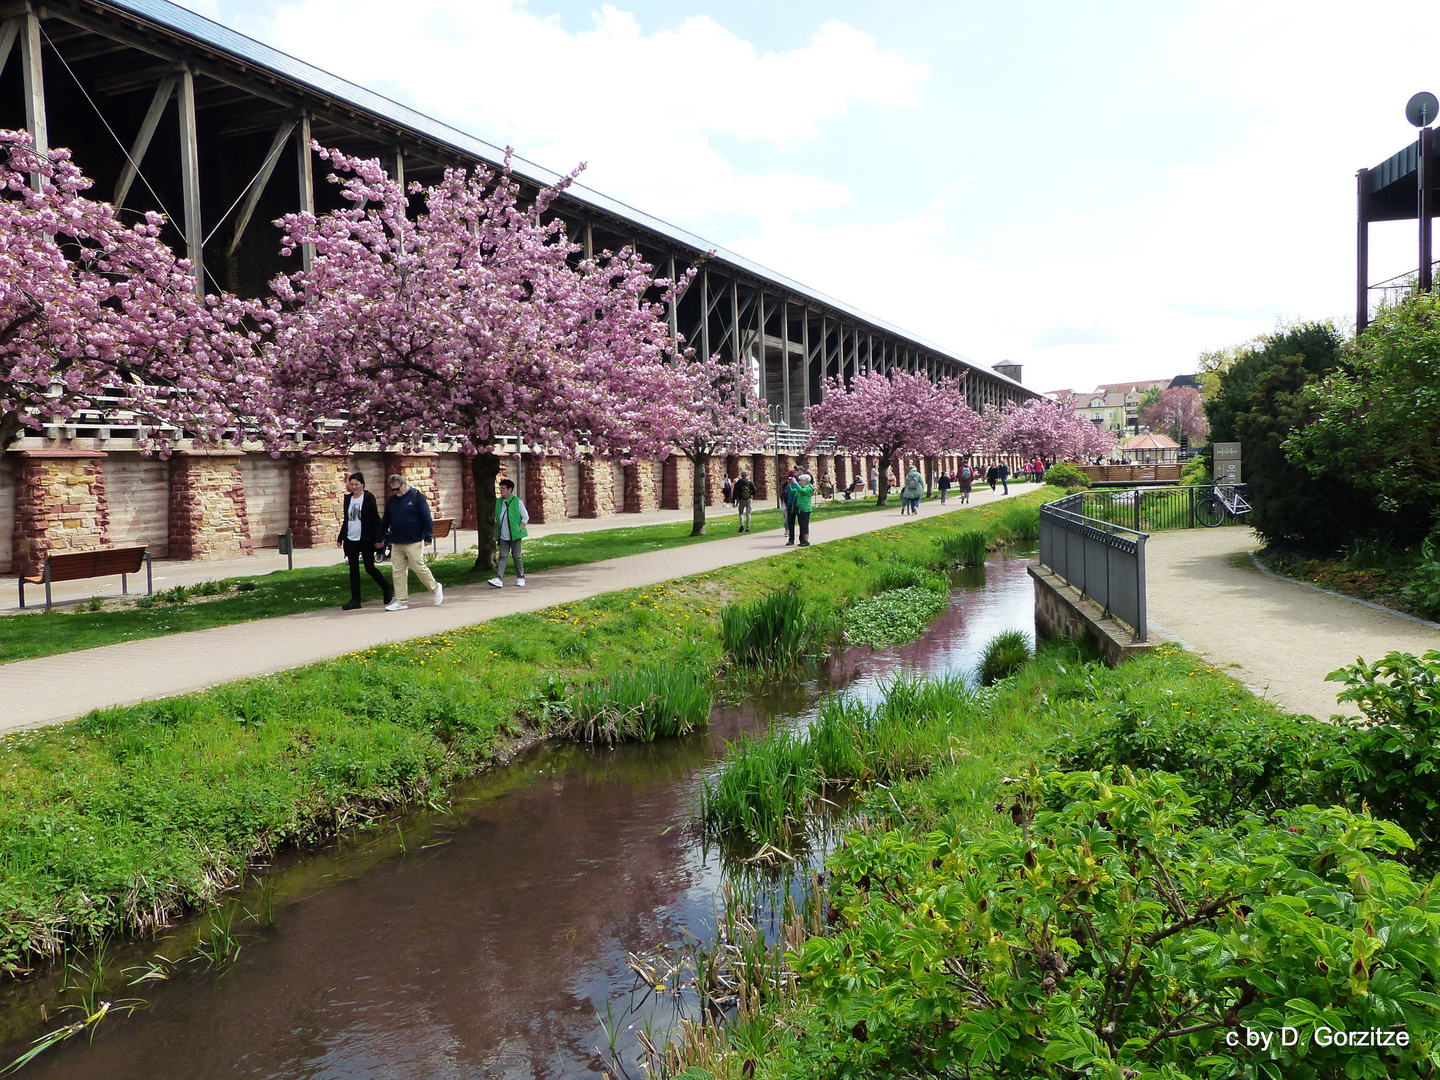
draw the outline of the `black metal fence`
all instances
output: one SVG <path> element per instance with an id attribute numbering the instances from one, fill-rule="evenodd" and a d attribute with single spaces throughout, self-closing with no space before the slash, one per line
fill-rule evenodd
<path id="1" fill-rule="evenodd" d="M 1090 505 L 1106 513 L 1117 513 L 1122 501 L 1087 503 L 1088 498 L 1113 493 L 1085 491 L 1071 495 L 1041 507 L 1039 563 L 1103 607 L 1104 612 L 1130 627 L 1137 643 L 1147 641 L 1145 565 L 1145 532 L 1089 513 Z M 1132 507 L 1126 507 L 1138 521 L 1149 509 L 1139 497 Z M 1155 509 L 1167 508 L 1168 502 L 1155 502 Z"/>
<path id="2" fill-rule="evenodd" d="M 1097 522 L 1122 526 L 1132 531 L 1150 533 L 1175 529 L 1193 528 L 1202 523 L 1197 518 L 1197 505 L 1211 495 L 1212 486 L 1172 486 L 1149 488 L 1105 489 L 1088 489 L 1068 498 L 1079 498 L 1078 513 Z M 1227 519 L 1229 524 L 1240 524 L 1239 519 Z"/>

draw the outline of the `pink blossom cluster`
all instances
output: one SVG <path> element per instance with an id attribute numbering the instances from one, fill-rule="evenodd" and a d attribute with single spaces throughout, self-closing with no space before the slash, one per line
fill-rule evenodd
<path id="1" fill-rule="evenodd" d="M 1034 398 L 1022 404 L 1010 402 L 1001 410 L 986 413 L 987 429 L 984 440 L 987 448 L 994 451 L 1016 453 L 1028 459 L 1037 457 L 1051 463 L 1062 460 L 1083 461 L 1109 454 L 1117 442 L 1113 433 L 1102 431 L 1067 405 L 1045 398 Z"/>
<path id="2" fill-rule="evenodd" d="M 264 426 L 269 420 L 264 365 L 259 355 L 260 334 L 266 329 L 263 308 L 230 296 L 196 297 L 190 262 L 178 258 L 159 238 L 163 218 L 151 212 L 132 225 L 120 221 L 112 207 L 83 195 L 91 185 L 63 149 L 38 154 L 28 133 L 0 129 L 0 450 L 47 422 L 63 422 L 102 397 L 122 397 L 123 408 L 137 413 L 143 437 L 163 453 L 169 448 L 159 437 L 165 425 L 205 440 L 235 439 L 237 422 Z"/>
<path id="3" fill-rule="evenodd" d="M 275 393 L 292 421 L 325 441 L 413 447 L 435 439 L 457 442 L 467 452 L 489 453 L 499 437 L 516 434 L 552 453 L 573 453 L 581 446 L 623 457 L 664 456 L 671 446 L 720 445 L 744 437 L 718 365 L 677 352 L 662 306 L 646 294 L 686 284 L 656 278 L 630 247 L 582 260 L 548 209 L 570 177 L 521 205 L 520 186 L 508 169 L 449 170 L 438 185 L 403 189 L 374 162 L 318 147 L 349 205 L 320 217 L 296 213 L 279 220 L 285 250 L 313 244 L 312 268 L 275 279 Z"/>
<path id="4" fill-rule="evenodd" d="M 837 377 L 827 381 L 822 402 L 807 410 L 812 432 L 809 447 L 832 439 L 837 449 L 850 454 L 875 454 L 888 463 L 898 454 L 934 455 L 945 454 L 969 455 L 979 444 L 985 427 L 979 416 L 966 405 L 960 380 L 933 382 L 923 374 L 895 371 L 885 374 L 872 372 L 856 375 L 847 388 Z M 883 505 L 887 487 L 886 469 L 880 469 L 880 500 Z"/>

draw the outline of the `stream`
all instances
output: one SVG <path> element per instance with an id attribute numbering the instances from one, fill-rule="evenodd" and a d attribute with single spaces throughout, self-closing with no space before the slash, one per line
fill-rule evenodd
<path id="1" fill-rule="evenodd" d="M 198 915 L 147 940 L 110 947 L 106 970 L 131 969 L 133 979 L 150 965 L 170 977 L 127 988 L 113 977 L 104 999 L 144 998 L 133 1015 L 107 1017 L 96 1030 L 45 1052 L 18 1074 L 36 1080 L 206 1080 L 241 1077 L 320 1080 L 405 1078 L 559 1078 L 601 1075 L 606 1060 L 639 1077 L 638 1032 L 648 1028 L 660 1045 L 680 1015 L 671 998 L 646 997 L 625 959 L 661 944 L 713 937 L 722 873 L 719 853 L 699 840 L 692 822 L 704 771 L 722 756 L 726 741 L 774 723 L 803 723 L 824 693 L 842 686 L 874 700 L 888 674 L 905 667 L 932 674 L 973 672 L 985 642 L 1006 628 L 1033 631 L 1033 591 L 1024 559 L 993 554 L 984 571 L 957 572 L 948 607 L 919 641 L 888 649 L 851 648 L 834 656 L 812 679 L 774 684 L 736 704 L 717 704 L 708 729 L 690 737 L 608 749 L 546 744 L 454 789 L 450 811 L 409 815 L 393 830 L 360 832 L 326 848 L 282 857 L 228 906 L 240 952 L 221 969 L 183 959 L 218 916 Z M 0 1066 L 24 1052 L 36 1035 L 79 1017 L 54 1014 L 56 976 L 0 987 L 0 1016 L 6 1015 Z M 48 1002 L 50 1021 L 40 1025 L 40 1006 Z"/>

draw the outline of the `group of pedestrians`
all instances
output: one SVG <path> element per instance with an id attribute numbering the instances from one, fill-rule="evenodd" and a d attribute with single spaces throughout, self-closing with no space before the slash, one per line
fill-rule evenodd
<path id="1" fill-rule="evenodd" d="M 444 587 L 435 578 L 423 556 L 423 545 L 434 541 L 434 518 L 424 494 L 409 484 L 404 475 L 391 475 L 387 480 L 388 496 L 383 515 L 373 494 L 367 490 L 362 472 L 349 474 L 337 544 L 344 550 L 349 566 L 351 597 L 341 610 L 361 608 L 361 566 L 381 590 L 385 611 L 408 610 L 409 574 L 412 569 L 437 606 L 444 602 Z M 487 582 L 493 587 L 502 589 L 509 562 L 513 557 L 517 587 L 525 587 L 522 546 L 530 516 L 512 481 L 501 478 L 495 512 L 499 555 L 497 574 Z M 389 544 L 393 586 L 375 565 L 376 556 Z"/>

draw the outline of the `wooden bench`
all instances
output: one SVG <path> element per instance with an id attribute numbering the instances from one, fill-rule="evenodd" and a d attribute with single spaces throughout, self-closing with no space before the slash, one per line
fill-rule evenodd
<path id="1" fill-rule="evenodd" d="M 147 595 L 153 594 L 153 581 L 150 557 L 146 546 L 136 546 L 55 553 L 46 557 L 40 574 L 19 579 L 19 607 L 25 608 L 25 587 L 27 583 L 45 585 L 46 609 L 52 607 L 51 584 L 55 582 L 120 575 L 122 579 L 122 595 L 128 593 L 128 575 L 138 573 L 141 567 L 145 567 L 147 578 Z"/>
<path id="2" fill-rule="evenodd" d="M 432 524 L 433 547 L 438 550 L 438 541 L 448 536 L 452 538 L 453 553 L 458 553 L 458 531 L 453 528 L 454 518 L 434 518 Z"/>

